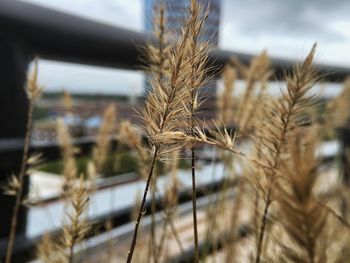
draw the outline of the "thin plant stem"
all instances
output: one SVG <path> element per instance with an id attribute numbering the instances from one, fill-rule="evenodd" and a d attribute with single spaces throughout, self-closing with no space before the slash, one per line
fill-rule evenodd
<path id="1" fill-rule="evenodd" d="M 169 221 L 168 216 L 167 218 L 164 222 L 163 226 L 162 230 L 163 229 L 162 233 L 157 250 L 156 256 L 155 259 L 155 263 L 158 263 L 158 261 L 162 252 L 165 242 L 166 235 L 168 222 Z"/>
<path id="2" fill-rule="evenodd" d="M 259 221 L 258 223 L 259 213 L 259 193 L 257 190 L 255 194 L 254 207 L 254 226 L 255 238 L 255 242 L 257 242 L 259 234 L 258 231 L 258 227 Z"/>
<path id="3" fill-rule="evenodd" d="M 157 76 L 157 79 L 159 83 L 163 83 L 164 73 L 162 69 L 164 64 L 163 48 L 165 43 L 165 26 L 164 5 L 163 1 L 160 2 L 159 11 L 159 25 L 158 23 L 159 31 L 158 40 L 160 56 L 159 67 L 159 72 Z M 156 234 L 155 231 L 155 215 L 156 209 L 155 204 L 156 181 L 154 177 L 151 182 L 152 199 L 151 202 L 151 222 L 150 237 L 150 241 L 148 255 L 148 261 L 149 263 L 151 256 L 150 258 L 151 253 L 155 261 L 156 259 L 157 247 L 155 238 Z"/>
<path id="4" fill-rule="evenodd" d="M 269 208 L 271 204 L 272 200 L 271 199 L 271 189 L 269 189 L 269 190 L 266 197 L 264 210 L 263 213 L 261 220 L 261 224 L 258 238 L 257 242 L 257 254 L 256 258 L 255 263 L 259 263 L 261 259 L 262 247 L 265 234 L 266 224 L 267 226 L 267 220 Z"/>
<path id="5" fill-rule="evenodd" d="M 193 220 L 194 228 L 193 226 L 194 233 L 194 237 L 195 255 L 195 263 L 198 263 L 199 261 L 199 255 L 198 236 L 197 210 L 196 203 L 196 184 L 195 175 L 196 177 L 195 168 L 195 149 L 193 145 L 191 149 L 192 157 L 191 161 L 192 163 L 191 167 L 192 177 L 192 194 Z"/>
<path id="6" fill-rule="evenodd" d="M 171 230 L 174 236 L 178 246 L 182 254 L 186 253 L 184 248 L 181 240 L 179 236 L 173 221 L 169 216 L 169 224 L 171 228 Z"/>
<path id="7" fill-rule="evenodd" d="M 244 188 L 244 183 L 240 177 L 238 184 L 238 188 L 236 194 L 236 195 L 232 209 L 232 213 L 230 223 L 230 236 L 231 238 L 227 253 L 226 252 L 225 262 L 230 262 L 234 257 L 235 259 L 235 249 L 237 236 L 236 231 L 239 217 L 239 213 L 241 209 L 243 196 Z"/>
<path id="8" fill-rule="evenodd" d="M 127 263 L 131 263 L 132 257 L 135 249 L 138 231 L 138 228 L 142 217 L 148 191 L 152 178 L 156 160 L 158 156 L 158 151 L 160 150 L 160 146 L 156 145 L 155 147 L 151 165 L 149 172 L 147 181 L 142 200 L 139 212 L 137 218 L 133 235 L 132 241 L 129 252 L 128 251 Z M 176 97 L 176 92 L 174 86 L 175 80 L 179 71 L 178 69 L 180 66 L 182 62 L 182 57 L 181 55 L 178 62 L 176 65 L 177 69 L 173 72 L 175 72 L 173 77 L 171 81 L 171 86 L 172 88 L 168 98 L 167 99 L 165 103 L 166 104 L 164 112 L 162 115 L 163 119 L 166 119 L 168 115 L 170 110 L 169 106 L 171 102 L 172 100 L 173 102 L 175 95 Z M 164 126 L 164 122 L 163 122 L 160 129 L 159 133 L 161 134 L 163 131 Z M 181 48 L 182 46 L 184 42 L 182 42 L 181 44 Z"/>
<path id="9" fill-rule="evenodd" d="M 334 217 L 347 228 L 350 229 L 350 225 L 345 218 L 340 215 L 335 211 L 331 208 L 325 204 L 321 202 L 317 202 L 319 203 L 317 204 L 323 208 Z"/>
<path id="10" fill-rule="evenodd" d="M 195 175 L 196 177 L 195 164 L 195 144 L 191 148 L 191 164 L 192 186 L 192 199 L 193 221 L 194 240 L 195 256 L 195 263 L 199 263 L 199 258 L 198 235 L 197 211 L 196 200 L 196 180 Z M 190 85 L 191 91 L 190 89 L 191 95 L 191 129 L 190 131 L 192 136 L 194 136 L 194 132 L 195 118 L 194 114 L 195 110 L 195 106 L 194 106 L 196 98 L 195 95 L 196 95 L 195 78 L 196 72 L 198 65 L 192 65 L 192 76 Z M 190 18 L 191 26 L 192 40 L 193 42 L 191 46 L 192 52 L 192 58 L 194 60 L 197 47 L 197 39 L 198 35 L 193 27 L 195 24 L 195 20 L 197 20 L 196 11 L 196 4 L 193 0 L 191 3 L 191 20 Z"/>
<path id="11" fill-rule="evenodd" d="M 23 154 L 20 171 L 18 178 L 19 183 L 19 187 L 16 196 L 15 204 L 11 221 L 11 226 L 6 254 L 5 263 L 10 263 L 11 261 L 13 248 L 15 240 L 16 231 L 18 219 L 18 216 L 22 200 L 24 177 L 26 173 L 28 155 L 29 151 L 29 147 L 32 128 L 32 123 L 33 111 L 34 105 L 32 100 L 29 100 L 29 105 L 25 137 L 23 150 Z"/>
<path id="12" fill-rule="evenodd" d="M 154 177 L 153 177 L 151 181 L 151 192 L 152 196 L 151 201 L 151 221 L 150 234 L 150 238 L 148 250 L 148 254 L 147 261 L 150 262 L 152 257 L 153 257 L 155 263 L 156 261 L 156 239 L 155 241 L 156 236 L 155 227 L 155 223 L 156 203 L 155 196 L 156 188 L 155 190 L 156 185 L 156 181 Z"/>
<path id="13" fill-rule="evenodd" d="M 225 176 L 224 179 L 222 187 L 220 191 L 220 195 L 217 198 L 217 202 L 218 204 L 216 206 L 216 201 L 213 205 L 212 211 L 210 211 L 210 213 L 209 217 L 211 218 L 209 226 L 207 228 L 206 239 L 204 240 L 208 241 L 213 239 L 213 234 L 218 228 L 218 224 L 217 219 L 220 212 L 221 211 L 223 211 L 223 206 L 225 201 L 227 197 L 227 193 L 229 188 L 229 184 L 231 181 L 229 177 L 230 176 Z M 212 254 L 215 254 L 217 250 L 217 246 L 218 244 L 217 240 L 215 240 L 212 245 L 213 249 L 212 250 Z M 223 174 L 226 174 L 226 171 L 228 167 L 228 162 L 226 158 L 224 156 L 224 162 Z M 204 262 L 206 262 L 208 249 L 209 242 L 206 242 L 206 248 L 203 257 Z M 217 157 L 218 156 L 218 152 L 216 152 Z M 218 158 L 213 157 L 216 159 Z M 209 193 L 212 194 L 214 193 Z"/>
<path id="14" fill-rule="evenodd" d="M 73 263 L 74 255 L 74 245 L 71 245 L 69 248 L 68 261 L 69 263 Z M 75 243 L 74 241 L 73 244 Z"/>
<path id="15" fill-rule="evenodd" d="M 159 245 L 157 249 L 156 257 L 156 261 L 157 263 L 159 259 L 163 249 L 165 242 L 166 232 L 168 224 L 169 224 L 170 227 L 173 235 L 177 244 L 179 249 L 180 249 L 181 254 L 184 254 L 185 252 L 182 242 L 179 236 L 176 228 L 172 219 L 171 215 L 171 211 L 167 211 L 165 214 L 166 217 L 163 226 L 163 231 L 160 240 Z"/>
<path id="16" fill-rule="evenodd" d="M 273 157 L 274 164 L 273 164 L 271 173 L 269 178 L 270 182 L 269 186 L 268 186 L 265 200 L 265 204 L 262 217 L 261 216 L 260 223 L 261 221 L 260 230 L 258 235 L 257 246 L 257 253 L 255 263 L 260 263 L 262 249 L 265 233 L 267 218 L 269 212 L 269 208 L 272 201 L 272 192 L 276 175 L 276 170 L 279 164 L 279 160 L 282 149 L 283 143 L 287 135 L 287 130 L 290 123 L 291 117 L 292 117 L 293 109 L 297 101 L 293 101 L 289 106 L 289 110 L 287 112 L 281 131 L 281 136 L 277 142 L 276 152 Z"/>
<path id="17" fill-rule="evenodd" d="M 214 153 L 210 162 L 211 167 L 213 167 L 211 174 L 211 179 L 214 180 L 215 176 L 215 170 L 214 166 L 215 162 L 219 157 L 219 152 L 217 147 L 214 147 Z M 212 212 L 212 209 L 214 209 L 214 205 L 216 200 L 216 198 L 213 191 L 209 191 L 211 192 L 208 192 L 209 202 L 210 205 L 209 205 L 207 210 L 205 211 L 209 214 L 213 213 Z M 204 244 L 205 244 L 204 252 L 202 255 L 203 262 L 206 262 L 207 258 L 207 253 L 209 249 L 209 242 L 205 242 Z M 212 236 L 212 232 L 213 228 L 211 223 L 209 228 L 208 226 L 206 232 L 205 236 L 205 240 L 209 240 L 209 236 L 210 238 Z"/>
<path id="18" fill-rule="evenodd" d="M 128 253 L 127 261 L 125 262 L 129 263 L 131 262 L 133 254 L 135 249 L 137 238 L 138 230 L 142 216 L 145 212 L 144 210 L 148 191 L 152 178 L 156 160 L 158 155 L 158 148 L 156 145 L 153 156 L 152 161 L 149 172 L 147 181 L 142 200 L 138 214 L 136 221 L 131 244 L 130 249 Z"/>

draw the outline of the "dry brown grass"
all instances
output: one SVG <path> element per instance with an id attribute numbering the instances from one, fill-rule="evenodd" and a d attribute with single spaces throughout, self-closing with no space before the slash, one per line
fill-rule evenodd
<path id="1" fill-rule="evenodd" d="M 314 46 L 304 62 L 295 69 L 291 76 L 287 76 L 286 80 L 287 84 L 287 90 L 282 92 L 282 98 L 277 100 L 269 100 L 267 105 L 264 106 L 264 117 L 257 121 L 255 126 L 257 139 L 256 143 L 257 151 L 261 152 L 258 157 L 273 170 L 260 169 L 260 172 L 250 179 L 254 184 L 256 189 L 260 189 L 262 198 L 265 203 L 259 225 L 260 226 L 259 235 L 256 246 L 256 263 L 260 262 L 263 245 L 265 239 L 266 227 L 270 206 L 276 195 L 275 187 L 278 182 L 278 174 L 274 171 L 280 168 L 281 158 L 286 150 L 286 142 L 291 131 L 297 126 L 302 124 L 300 114 L 305 111 L 309 104 L 308 92 L 313 86 L 316 81 L 316 76 L 312 64 L 315 52 L 316 46 Z"/>
<path id="2" fill-rule="evenodd" d="M 10 230 L 8 242 L 7 247 L 5 263 L 10 263 L 11 261 L 13 248 L 15 240 L 17 224 L 18 216 L 20 207 L 23 201 L 23 190 L 24 178 L 26 175 L 28 167 L 28 158 L 29 148 L 32 130 L 33 118 L 34 103 L 40 96 L 42 94 L 43 88 L 38 82 L 38 63 L 35 59 L 35 64 L 34 71 L 28 75 L 26 86 L 27 95 L 29 102 L 29 106 L 27 118 L 26 132 L 24 140 L 23 154 L 20 171 L 16 180 L 13 176 L 10 182 L 10 187 L 12 187 L 13 192 L 11 193 L 15 195 L 15 203 L 12 217 Z"/>
<path id="3" fill-rule="evenodd" d="M 224 90 L 218 99 L 218 116 L 209 133 L 204 131 L 203 123 L 195 118 L 200 106 L 200 89 L 210 77 L 208 71 L 208 45 L 199 41 L 200 34 L 208 15 L 195 0 L 191 0 L 187 19 L 183 23 L 183 29 L 169 42 L 164 4 L 160 6 L 156 16 L 154 33 L 158 42 L 147 47 L 148 75 L 151 89 L 140 113 L 145 127 L 137 127 L 127 122 L 122 122 L 116 138 L 134 151 L 138 159 L 140 176 L 147 182 L 142 195 L 137 196 L 133 217 L 136 222 L 126 262 L 162 262 L 168 260 L 170 240 L 175 240 L 179 252 L 184 253 L 186 243 L 181 236 L 182 229 L 188 230 L 188 226 L 178 229 L 174 223 L 181 220 L 178 216 L 178 194 L 183 188 L 177 177 L 178 161 L 185 152 L 190 150 L 192 185 L 193 226 L 190 242 L 194 248 L 193 262 L 220 259 L 216 262 L 305 262 L 312 263 L 335 262 L 347 262 L 349 255 L 349 188 L 330 183 L 325 178 L 325 168 L 319 163 L 317 146 L 322 140 L 322 131 L 348 125 L 350 116 L 344 111 L 349 105 L 349 82 L 342 94 L 329 104 L 326 116 L 330 120 L 321 125 L 314 116 L 315 97 L 310 96 L 310 90 L 319 79 L 313 67 L 316 45 L 311 50 L 304 61 L 295 67 L 294 71 L 285 77 L 286 86 L 278 96 L 269 95 L 266 91 L 273 74 L 267 52 L 263 52 L 247 66 L 233 58 L 223 71 Z M 38 256 L 43 262 L 58 263 L 79 261 L 74 252 L 78 244 L 82 244 L 91 224 L 85 218 L 89 203 L 86 181 L 77 175 L 75 156 L 77 151 L 74 147 L 67 127 L 61 119 L 57 123 L 57 132 L 64 162 L 64 166 L 66 213 L 63 219 L 64 225 L 58 240 L 45 235 L 38 249 Z M 206 144 L 224 152 L 225 182 L 207 216 L 197 220 L 196 175 L 196 148 L 200 144 Z M 150 231 L 145 231 L 148 244 L 137 242 L 149 189 L 151 189 L 153 206 L 157 191 L 157 162 L 162 162 L 171 167 L 164 199 L 163 221 L 157 225 L 155 218 L 156 209 L 152 206 L 152 220 Z M 88 172 L 90 179 L 100 174 L 110 149 L 110 142 L 115 126 L 115 108 L 111 105 L 106 111 L 97 138 Z M 21 194 L 24 175 L 28 167 L 28 155 L 24 154 L 20 177 L 12 176 L 6 191 L 17 196 L 14 218 L 22 199 Z M 41 88 L 37 83 L 37 70 L 28 81 L 28 97 L 31 103 L 40 96 Z M 213 255 L 200 255 L 199 248 L 201 241 L 213 242 Z M 240 76 L 246 81 L 244 91 L 237 96 L 235 89 L 236 81 Z M 7 263 L 11 262 L 11 256 L 15 230 L 10 235 Z M 64 102 L 67 112 L 71 111 L 72 102 L 67 92 Z M 31 130 L 31 112 L 28 118 L 28 137 Z M 108 253 L 106 260 L 114 261 L 113 253 Z M 229 131 L 226 127 L 237 126 L 237 131 Z M 148 145 L 144 145 L 142 137 L 147 136 Z M 228 183 L 233 181 L 239 183 L 233 187 Z M 25 154 L 28 150 L 28 141 L 25 142 Z M 237 175 L 237 166 L 241 167 L 241 173 Z M 16 229 L 16 219 L 14 219 L 12 229 Z M 234 200 L 227 193 L 235 193 Z M 219 249 L 218 245 L 223 239 L 223 246 Z M 245 143 L 249 146 L 241 149 Z"/>
<path id="4" fill-rule="evenodd" d="M 60 146 L 64 164 L 63 177 L 64 175 L 63 193 L 68 193 L 73 185 L 75 180 L 77 176 L 77 170 L 75 158 L 75 154 L 78 150 L 73 147 L 72 143 L 72 139 L 69 131 L 63 119 L 57 119 L 57 139 Z"/>
<path id="5" fill-rule="evenodd" d="M 104 165 L 107 157 L 110 151 L 110 144 L 112 133 L 114 132 L 116 120 L 116 109 L 114 104 L 110 104 L 104 112 L 103 117 L 102 123 L 99 129 L 96 140 L 96 144 L 93 150 L 92 157 L 93 155 L 93 162 L 95 166 L 96 172 L 97 174 L 101 174 Z"/>

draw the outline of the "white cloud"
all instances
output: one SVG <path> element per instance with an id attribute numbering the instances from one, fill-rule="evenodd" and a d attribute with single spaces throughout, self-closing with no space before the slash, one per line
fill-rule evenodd
<path id="1" fill-rule="evenodd" d="M 345 1 L 339 2 L 339 8 L 334 8 L 334 2 L 325 0 L 321 1 L 317 0 L 302 1 L 274 0 L 265 1 L 255 0 L 247 0 L 243 1 L 233 0 L 222 0 L 223 6 L 227 7 L 222 9 L 222 25 L 220 33 L 220 47 L 227 49 L 256 54 L 267 48 L 269 55 L 296 59 L 300 59 L 304 57 L 314 42 L 318 42 L 318 53 L 317 58 L 319 62 L 339 65 L 350 66 L 350 18 L 343 13 L 350 13 L 350 7 L 349 2 Z M 338 17 L 343 18 L 339 22 Z"/>
<path id="2" fill-rule="evenodd" d="M 331 30 L 335 30 L 334 31 L 339 33 L 345 37 L 350 39 L 350 20 L 334 20 L 336 21 L 331 21 L 328 26 Z"/>

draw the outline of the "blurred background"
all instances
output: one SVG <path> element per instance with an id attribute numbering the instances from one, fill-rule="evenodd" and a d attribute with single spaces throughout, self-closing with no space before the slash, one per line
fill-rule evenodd
<path id="1" fill-rule="evenodd" d="M 350 55 L 349 51 L 350 43 L 350 19 L 348 15 L 350 8 L 350 1 L 340 0 L 335 4 L 330 0 L 291 1 L 285 0 L 249 0 L 245 1 L 231 0 L 214 1 L 219 5 L 217 17 L 218 46 L 222 48 L 256 55 L 264 49 L 272 56 L 296 59 L 302 58 L 313 43 L 317 42 L 319 46 L 317 60 L 328 64 L 350 66 Z M 142 73 L 122 70 L 115 70 L 40 60 L 40 81 L 46 85 L 46 91 L 58 91 L 64 88 L 72 92 L 105 93 L 109 94 L 138 95 L 143 94 L 143 80 Z M 62 0 L 47 1 L 43 0 L 25 0 L 29 3 L 33 3 L 93 20 L 141 32 L 146 30 L 146 20 L 151 21 L 152 14 L 151 9 L 145 10 L 146 6 L 155 1 L 139 0 L 78 0 L 74 1 Z"/>
<path id="2" fill-rule="evenodd" d="M 3 91 L 0 100 L 0 160 L 1 184 L 6 183 L 9 174 L 18 172 L 22 152 L 28 102 L 23 88 L 27 71 L 32 72 L 34 67 L 33 58 L 38 55 L 39 83 L 44 86 L 44 92 L 34 109 L 34 123 L 31 139 L 31 152 L 42 152 L 46 160 L 26 179 L 25 192 L 34 202 L 30 208 L 22 207 L 17 239 L 18 245 L 13 255 L 19 261 L 33 257 L 33 251 L 43 234 L 62 228 L 61 218 L 64 213 L 64 203 L 60 196 L 63 184 L 62 171 L 64 165 L 57 142 L 56 120 L 60 116 L 69 128 L 75 147 L 80 148 L 76 160 L 79 173 L 87 172 L 92 148 L 103 121 L 104 111 L 112 104 L 115 108 L 116 130 L 120 129 L 121 122 L 127 120 L 140 125 L 140 119 L 136 115 L 135 108 L 141 105 L 150 87 L 146 75 L 139 65 L 140 48 L 151 35 L 154 10 L 159 4 L 158 0 L 5 0 L 0 5 L 0 82 Z M 319 94 L 325 110 L 326 102 L 340 94 L 346 76 L 350 74 L 350 1 L 344 0 L 293 0 L 203 0 L 199 2 L 209 6 L 210 15 L 201 40 L 209 42 L 214 51 L 210 57 L 221 71 L 234 55 L 246 65 L 265 49 L 271 61 L 271 66 L 280 77 L 284 71 L 290 71 L 295 62 L 302 60 L 315 42 L 318 46 L 316 59 L 317 69 L 324 77 L 324 81 L 313 89 L 314 94 Z M 118 238 L 121 253 L 126 251 L 132 228 L 131 219 L 137 193 L 144 188 L 144 182 L 138 173 L 138 164 L 135 152 L 124 146 L 120 147 L 113 136 L 111 150 L 119 149 L 108 157 L 96 190 L 92 195 L 88 217 L 93 218 L 101 233 L 108 232 L 111 236 L 100 236 L 86 245 L 96 251 L 112 237 Z M 212 150 L 202 146 L 200 156 L 202 169 L 198 171 L 201 190 L 216 191 L 223 178 L 223 166 L 221 162 L 208 165 L 214 159 Z M 224 88 L 223 80 L 215 78 L 204 87 L 204 95 L 208 97 L 204 104 L 201 118 L 208 120 L 216 118 L 217 96 Z M 0 220 L 0 259 L 4 255 L 14 199 L 0 194 L 1 215 Z M 183 20 L 189 0 L 165 0 L 166 16 L 169 29 L 176 31 L 180 29 L 178 22 Z M 325 158 L 336 159 L 341 147 L 350 144 L 347 139 L 337 143 L 333 134 L 328 137 L 328 142 L 320 150 Z M 178 178 L 186 191 L 191 185 L 187 170 L 189 166 L 188 160 L 180 161 Z M 181 212 L 188 221 L 190 194 L 184 190 L 181 194 Z M 285 84 L 275 78 L 269 85 L 269 92 L 276 94 Z M 167 178 L 161 178 L 158 183 L 161 190 L 158 197 L 163 196 Z M 237 91 L 243 91 L 245 84 L 244 80 L 237 80 Z M 209 201 L 204 197 L 200 206 L 205 207 Z M 160 174 L 168 172 L 167 168 L 160 167 Z M 112 220 L 113 224 L 109 228 L 104 225 Z"/>

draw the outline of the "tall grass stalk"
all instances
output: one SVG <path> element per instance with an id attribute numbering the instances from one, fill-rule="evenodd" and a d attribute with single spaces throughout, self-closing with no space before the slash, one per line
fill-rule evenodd
<path id="1" fill-rule="evenodd" d="M 171 160 L 175 160 L 171 163 L 170 170 L 171 168 L 170 174 L 171 178 L 170 179 L 170 183 L 166 190 L 164 207 L 165 207 L 164 217 L 165 216 L 162 228 L 162 232 L 157 250 L 155 261 L 159 263 L 166 241 L 168 225 L 170 226 L 173 235 L 181 253 L 185 253 L 183 246 L 173 220 L 176 212 L 178 201 L 178 195 L 179 183 L 177 178 L 177 174 L 179 153 L 178 151 L 174 151 L 169 157 Z"/>
<path id="2" fill-rule="evenodd" d="M 153 64 L 153 68 L 156 72 L 155 77 L 159 83 L 163 82 L 165 72 L 164 67 L 165 60 L 163 54 L 163 49 L 165 48 L 166 36 L 166 28 L 165 9 L 164 2 L 160 1 L 158 8 L 155 9 L 154 30 L 154 34 L 158 42 L 158 48 L 155 48 L 155 52 L 154 56 L 150 55 L 150 58 Z M 150 259 L 156 260 L 156 255 L 157 251 L 155 223 L 156 203 L 156 198 L 155 194 L 156 190 L 156 178 L 151 179 L 151 195 L 152 193 L 151 202 L 151 217 L 150 238 L 148 256 L 148 261 L 152 260 Z"/>
<path id="3" fill-rule="evenodd" d="M 202 43 L 202 47 L 199 47 L 199 38 L 204 24 L 208 18 L 208 12 L 203 14 L 203 16 L 200 20 L 201 11 L 202 11 L 196 0 L 192 0 L 191 3 L 189 23 L 190 31 L 189 55 L 191 60 L 199 62 L 197 63 L 192 63 L 191 66 L 190 94 L 191 98 L 190 109 L 190 132 L 191 136 L 195 136 L 195 130 L 196 122 L 195 113 L 198 107 L 198 97 L 199 89 L 206 81 L 207 75 L 206 77 L 207 72 L 203 63 L 207 61 L 207 45 Z M 193 222 L 194 238 L 195 258 L 195 262 L 198 263 L 199 261 L 198 232 L 196 194 L 196 165 L 195 144 L 193 144 L 191 148 L 191 169 L 192 191 L 192 200 Z"/>
<path id="4" fill-rule="evenodd" d="M 189 26 L 186 26 L 180 37 L 180 41 L 167 49 L 162 46 L 158 46 L 156 50 L 155 55 L 150 52 L 153 57 L 150 68 L 152 90 L 148 94 L 142 114 L 146 127 L 146 131 L 151 149 L 152 154 L 151 163 L 138 215 L 136 221 L 129 252 L 126 262 L 131 263 L 136 244 L 139 226 L 144 212 L 146 199 L 154 171 L 156 160 L 167 154 L 183 147 L 184 143 L 160 142 L 158 138 L 169 132 L 176 131 L 185 131 L 186 126 L 185 124 L 189 115 L 189 111 L 186 105 L 189 105 L 190 99 L 188 93 L 185 89 L 187 87 L 190 72 L 189 67 L 189 60 L 186 56 L 186 51 L 188 48 Z M 161 65 L 160 60 L 168 64 L 167 71 Z M 162 72 L 162 78 L 159 77 L 159 72 Z M 151 46 L 148 50 L 155 50 Z"/>
<path id="5" fill-rule="evenodd" d="M 72 191 L 71 198 L 69 203 L 70 207 L 68 208 L 72 211 L 65 212 L 68 220 L 63 228 L 62 239 L 62 253 L 66 254 L 66 263 L 74 263 L 74 248 L 76 244 L 82 240 L 90 229 L 90 225 L 84 221 L 83 216 L 87 209 L 89 203 L 89 199 L 86 187 L 85 187 L 83 178 L 82 177 L 79 179 L 79 183 L 73 186 Z"/>
<path id="6" fill-rule="evenodd" d="M 287 90 L 282 92 L 282 98 L 278 101 L 272 101 L 265 109 L 265 119 L 258 121 L 256 125 L 258 141 L 257 142 L 259 150 L 262 154 L 260 155 L 265 163 L 269 165 L 272 169 L 267 170 L 261 169 L 261 176 L 256 177 L 255 183 L 259 188 L 263 189 L 263 196 L 264 206 L 261 218 L 260 217 L 258 239 L 256 245 L 256 252 L 255 263 L 261 262 L 263 243 L 267 224 L 269 209 L 274 199 L 277 175 L 276 171 L 279 167 L 281 158 L 285 150 L 286 142 L 288 135 L 298 122 L 298 117 L 308 106 L 311 101 L 309 97 L 308 91 L 312 88 L 316 81 L 316 76 L 312 64 L 316 48 L 315 44 L 302 65 L 296 67 L 291 76 L 287 77 Z M 272 123 L 266 126 L 265 121 Z"/>
<path id="7" fill-rule="evenodd" d="M 139 211 L 137 215 L 136 221 L 131 244 L 130 249 L 128 253 L 127 261 L 125 261 L 129 263 L 132 261 L 132 257 L 135 249 L 137 238 L 138 230 L 141 220 L 143 214 L 145 213 L 144 208 L 151 179 L 152 179 L 153 172 L 158 154 L 159 150 L 157 146 L 154 151 L 154 152 L 151 165 L 149 170 L 148 177 L 144 191 Z"/>
<path id="8" fill-rule="evenodd" d="M 42 92 L 43 87 L 38 84 L 38 63 L 35 59 L 34 72 L 28 76 L 26 87 L 27 94 L 29 102 L 29 105 L 27 119 L 25 139 L 24 140 L 23 153 L 20 171 L 18 177 L 18 186 L 16 194 L 15 204 L 11 221 L 10 233 L 9 235 L 5 262 L 10 263 L 11 261 L 16 232 L 19 211 L 22 204 L 23 192 L 24 177 L 26 176 L 27 168 L 28 157 L 30 142 L 32 132 L 33 118 L 34 103 L 40 96 Z"/>

